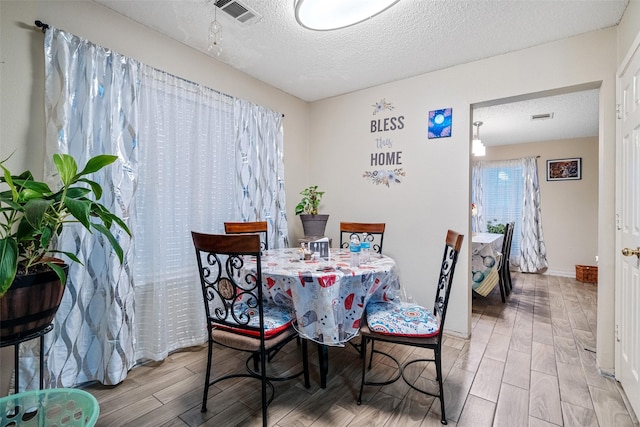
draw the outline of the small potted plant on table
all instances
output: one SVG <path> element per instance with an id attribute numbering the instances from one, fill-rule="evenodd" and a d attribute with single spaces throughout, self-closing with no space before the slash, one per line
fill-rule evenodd
<path id="1" fill-rule="evenodd" d="M 326 225 L 329 215 L 327 214 L 318 214 L 318 208 L 325 192 L 318 191 L 318 185 L 306 187 L 301 193 L 302 198 L 295 209 L 295 214 L 300 216 L 303 227 L 305 237 L 320 237 L 324 236 Z"/>

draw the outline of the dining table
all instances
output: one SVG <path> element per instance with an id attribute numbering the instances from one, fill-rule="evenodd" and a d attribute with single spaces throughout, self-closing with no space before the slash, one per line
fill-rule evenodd
<path id="1" fill-rule="evenodd" d="M 356 267 L 350 265 L 350 254 L 348 249 L 331 248 L 327 259 L 316 257 L 307 260 L 302 257 L 298 248 L 267 249 L 261 256 L 263 295 L 277 304 L 292 308 L 297 321 L 295 325 L 301 337 L 318 343 L 322 388 L 326 385 L 327 346 L 343 346 L 350 340 L 359 335 L 360 322 L 368 301 L 391 301 L 399 297 L 400 285 L 395 261 L 390 256 L 379 254 L 371 254 L 369 261 L 361 263 Z M 256 274 L 256 259 L 246 259 L 242 270 Z"/>
<path id="2" fill-rule="evenodd" d="M 473 291 L 482 296 L 487 296 L 495 287 L 499 282 L 499 273 L 498 269 L 501 255 L 502 245 L 504 235 L 499 233 L 476 232 L 472 234 L 472 260 L 471 271 L 472 287 Z"/>

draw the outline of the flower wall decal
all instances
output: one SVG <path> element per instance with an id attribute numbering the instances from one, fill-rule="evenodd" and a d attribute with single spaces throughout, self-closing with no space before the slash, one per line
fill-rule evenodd
<path id="1" fill-rule="evenodd" d="M 391 103 L 387 102 L 385 98 L 384 98 L 379 102 L 378 102 L 371 106 L 375 107 L 374 108 L 373 115 L 375 115 L 382 112 L 386 110 L 390 111 L 394 109 L 394 107 Z"/>
<path id="2" fill-rule="evenodd" d="M 406 173 L 403 168 L 397 168 L 395 169 L 381 169 L 370 171 L 365 171 L 363 174 L 363 178 L 365 178 L 371 182 L 377 185 L 384 185 L 388 187 L 393 184 L 401 183 L 400 177 L 404 177 Z"/>

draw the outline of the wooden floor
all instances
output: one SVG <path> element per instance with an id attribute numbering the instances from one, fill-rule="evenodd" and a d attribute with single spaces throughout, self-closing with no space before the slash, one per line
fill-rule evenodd
<path id="1" fill-rule="evenodd" d="M 473 332 L 470 341 L 446 336 L 443 357 L 446 411 L 450 426 L 581 426 L 621 427 L 638 425 L 636 417 L 629 413 L 615 381 L 598 373 L 595 362 L 596 310 L 596 285 L 586 284 L 568 278 L 514 273 L 514 289 L 506 304 L 501 303 L 497 289 L 486 298 L 473 298 Z M 135 367 L 124 382 L 114 387 L 92 385 L 85 388 L 99 399 L 101 413 L 97 426 L 231 426 L 260 425 L 259 382 L 250 379 L 230 380 L 211 388 L 207 413 L 200 412 L 206 349 L 202 346 L 175 353 L 164 361 Z M 269 408 L 269 426 L 439 426 L 439 401 L 416 392 L 400 381 L 384 387 L 366 387 L 362 406 L 356 404 L 361 361 L 353 347 L 331 348 L 329 353 L 330 367 L 327 389 L 319 388 L 317 355 L 314 344 L 310 349 L 312 385 L 305 390 L 301 378 L 276 385 L 276 396 Z M 292 366 L 300 360 L 299 347 L 294 341 L 277 356 L 277 364 Z M 223 351 L 221 369 L 243 368 L 245 360 L 236 358 L 236 352 Z M 433 365 L 412 373 L 423 385 L 433 380 Z M 391 376 L 391 370 L 380 358 L 379 376 Z M 401 348 L 386 347 L 401 359 L 409 355 Z"/>

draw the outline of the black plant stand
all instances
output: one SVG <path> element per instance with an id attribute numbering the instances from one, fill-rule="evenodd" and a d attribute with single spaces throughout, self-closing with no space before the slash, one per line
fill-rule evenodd
<path id="1" fill-rule="evenodd" d="M 23 342 L 38 338 L 40 339 L 39 368 L 39 389 L 43 389 L 44 385 L 44 380 L 43 376 L 44 370 L 44 360 L 43 356 L 44 350 L 44 335 L 51 331 L 53 328 L 53 324 L 51 323 L 42 329 L 36 332 L 10 340 L 4 341 L 0 341 L 0 347 L 6 347 L 12 345 L 14 346 L 15 393 L 19 393 L 19 345 Z"/>

